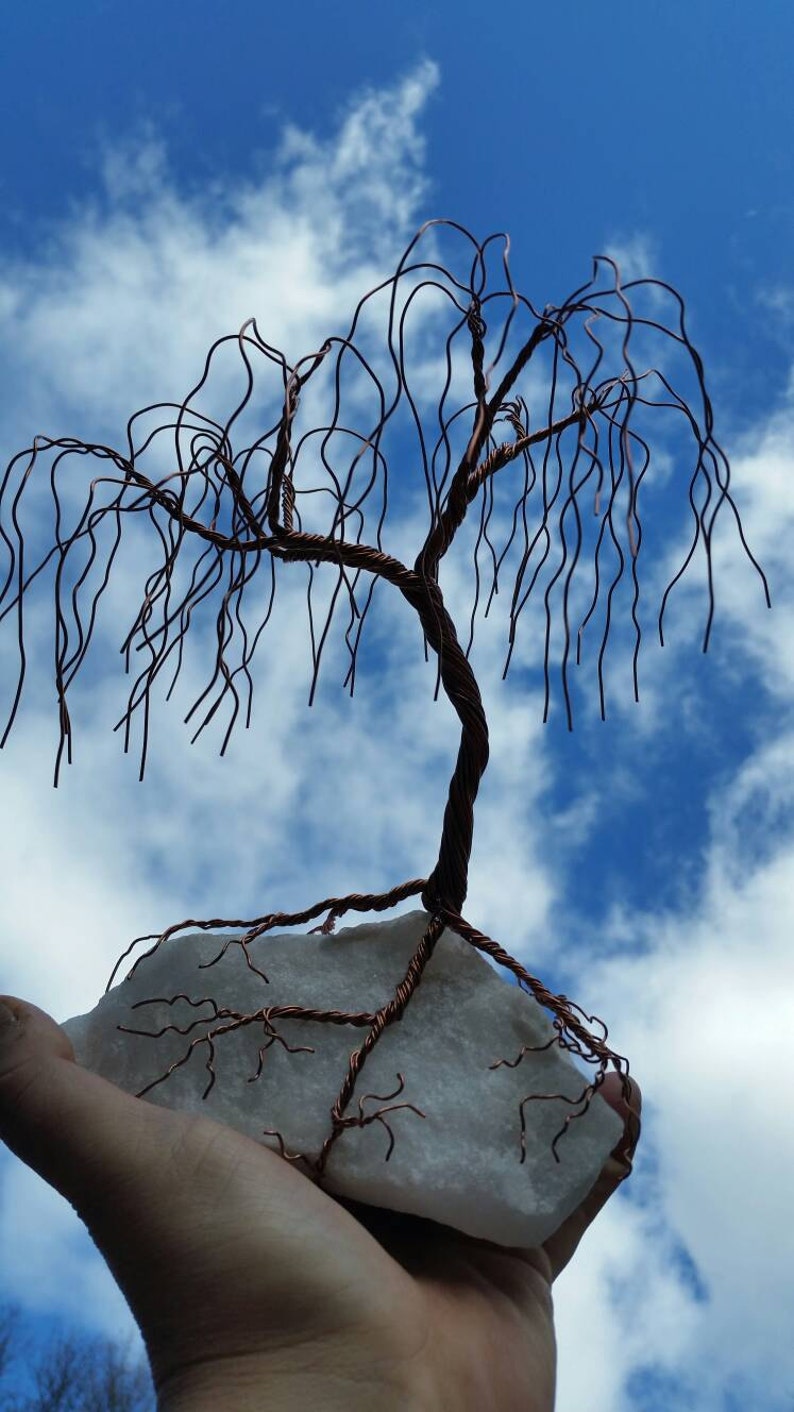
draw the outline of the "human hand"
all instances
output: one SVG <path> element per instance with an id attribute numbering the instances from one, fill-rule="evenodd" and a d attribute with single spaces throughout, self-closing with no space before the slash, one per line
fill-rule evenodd
<path id="1" fill-rule="evenodd" d="M 572 1256 L 584 1232 L 626 1173 L 639 1131 L 639 1090 L 633 1085 L 631 1114 L 622 1100 L 618 1075 L 609 1075 L 601 1092 L 626 1120 L 626 1134 L 583 1204 L 541 1249 L 511 1250 L 414 1217 L 329 1196 L 277 1154 L 230 1127 L 138 1099 L 76 1064 L 69 1037 L 43 1010 L 12 997 L 4 998 L 16 1021 L 0 1034 L 0 1139 L 67 1199 L 85 1223 L 129 1303 L 146 1345 L 161 1412 L 311 1408 L 315 1412 L 404 1409 L 420 1411 L 550 1412 L 554 1405 L 555 1359 L 551 1283 Z"/>

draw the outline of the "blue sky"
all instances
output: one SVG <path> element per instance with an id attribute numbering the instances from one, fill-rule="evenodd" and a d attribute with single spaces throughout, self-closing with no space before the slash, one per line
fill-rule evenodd
<path id="1" fill-rule="evenodd" d="M 560 1411 L 596 1404 L 608 1412 L 694 1407 L 723 1412 L 742 1394 L 760 1412 L 791 1406 L 794 1370 L 785 1322 L 794 1265 L 785 1194 L 794 1148 L 777 1085 L 792 1043 L 792 573 L 785 547 L 792 522 L 794 272 L 790 77 L 794 13 L 785 3 L 680 3 L 501 7 L 498 24 L 472 5 L 310 7 L 299 15 L 238 0 L 226 5 L 140 5 L 78 4 L 12 7 L 2 20 L 0 107 L 9 137 L 0 185 L 0 414 L 8 456 L 38 432 L 119 438 L 128 414 L 149 401 L 183 394 L 198 377 L 207 345 L 249 316 L 297 357 L 346 324 L 358 295 L 389 270 L 423 219 L 448 215 L 482 236 L 508 230 L 515 284 L 539 306 L 561 300 L 588 277 L 593 254 L 611 250 L 627 269 L 666 278 L 684 294 L 750 541 L 770 577 L 773 613 L 728 535 L 718 551 L 718 613 L 710 655 L 699 652 L 704 604 L 696 583 L 682 589 L 665 651 L 646 633 L 638 708 L 615 666 L 606 724 L 597 718 L 594 676 L 583 668 L 572 735 L 558 699 L 544 728 L 531 616 L 517 668 L 503 684 L 504 627 L 479 623 L 474 658 L 491 722 L 492 758 L 479 800 L 467 916 L 552 985 L 601 1015 L 644 1086 L 648 1116 L 636 1172 L 559 1282 Z M 186 915 L 257 914 L 269 906 L 302 906 L 329 891 L 386 886 L 432 867 L 456 730 L 405 621 L 384 608 L 350 703 L 331 654 L 316 708 L 306 712 L 309 674 L 301 594 L 287 594 L 264 663 L 251 733 L 237 735 L 224 762 L 209 731 L 194 748 L 181 721 L 194 696 L 153 715 L 153 754 L 143 787 L 112 730 L 127 698 L 112 621 L 106 621 L 75 696 L 76 762 L 55 793 L 50 783 L 58 732 L 49 674 L 47 597 L 36 611 L 30 689 L 1 764 L 0 826 L 8 871 L 0 897 L 5 987 L 65 1017 L 91 1008 L 128 940 Z M 5 1154 L 0 1160 L 0 1292 L 48 1320 L 79 1308 L 88 1330 L 128 1331 L 131 1320 L 71 1210 Z M 648 540 L 659 562 L 681 537 L 686 493 L 677 444 L 660 421 L 658 455 L 669 501 Z M 450 565 L 450 601 L 462 601 L 467 569 Z M 11 671 L 14 644 L 0 635 L 3 667 Z M 46 847 L 51 886 L 40 888 L 41 849 Z M 138 583 L 121 575 L 116 608 Z"/>

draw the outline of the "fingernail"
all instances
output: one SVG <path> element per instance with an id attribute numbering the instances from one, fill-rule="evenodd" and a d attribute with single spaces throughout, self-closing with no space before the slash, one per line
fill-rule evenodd
<path id="1" fill-rule="evenodd" d="M 0 998 L 0 1038 L 9 1037 L 10 1030 L 18 1023 L 16 1015 L 4 1001 Z"/>

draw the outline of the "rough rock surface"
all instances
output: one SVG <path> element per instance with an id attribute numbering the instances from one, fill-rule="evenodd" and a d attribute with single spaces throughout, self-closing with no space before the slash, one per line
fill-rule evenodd
<path id="1" fill-rule="evenodd" d="M 547 1238 L 586 1194 L 621 1133 L 621 1121 L 599 1095 L 559 1142 L 555 1162 L 551 1143 L 572 1106 L 556 1099 L 525 1103 L 527 1159 L 521 1164 L 520 1102 L 528 1093 L 580 1096 L 587 1079 L 557 1044 L 510 1067 L 490 1068 L 499 1059 L 516 1060 L 523 1046 L 543 1044 L 555 1035 L 545 1010 L 521 989 L 508 983 L 477 951 L 452 932 L 444 932 L 401 1021 L 385 1030 L 364 1065 L 345 1116 L 368 1116 L 392 1104 L 413 1103 L 426 1117 L 405 1108 L 383 1115 L 395 1137 L 388 1162 L 389 1132 L 380 1120 L 345 1130 L 332 1149 L 322 1186 L 331 1194 L 423 1216 L 498 1243 L 529 1247 Z M 392 997 L 429 919 L 422 911 L 388 921 L 346 928 L 333 935 L 268 934 L 249 945 L 250 958 L 269 977 L 267 984 L 249 968 L 240 945 L 231 945 L 214 967 L 197 969 L 218 955 L 229 936 L 202 933 L 169 939 L 139 965 L 133 977 L 113 987 L 90 1013 L 64 1022 L 80 1063 L 135 1094 L 156 1078 L 214 1023 L 212 1004 L 165 1003 L 178 992 L 245 1014 L 279 1003 L 345 1011 L 373 1011 Z M 363 1042 L 366 1028 L 281 1017 L 272 1023 L 291 1047 L 310 1046 L 313 1052 L 290 1052 L 276 1040 L 265 1050 L 261 1075 L 252 1083 L 267 1036 L 261 1021 L 217 1038 L 215 1045 L 215 1083 L 206 1100 L 208 1044 L 197 1044 L 187 1062 L 145 1095 L 146 1101 L 207 1115 L 279 1150 L 278 1139 L 261 1135 L 265 1127 L 280 1130 L 288 1152 L 317 1156 L 330 1128 L 330 1110 L 344 1079 L 349 1053 Z M 117 1025 L 155 1032 L 170 1024 L 184 1028 L 201 1018 L 189 1034 L 164 1033 L 156 1039 L 118 1032 Z M 132 1011 L 134 1001 L 163 997 Z"/>

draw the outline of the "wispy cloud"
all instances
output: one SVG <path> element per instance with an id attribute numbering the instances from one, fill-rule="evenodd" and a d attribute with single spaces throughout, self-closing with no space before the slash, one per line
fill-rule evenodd
<path id="1" fill-rule="evenodd" d="M 51 684 L 51 603 L 46 596 L 29 610 L 30 657 L 24 704 L 2 759 L 4 786 L 0 830 L 7 880 L 0 898 L 5 988 L 31 997 L 60 1018 L 91 1007 L 130 938 L 190 915 L 254 915 L 271 906 L 296 908 L 330 893 L 382 888 L 434 866 L 459 724 L 443 698 L 434 705 L 435 669 L 424 662 L 418 624 L 402 603 L 385 598 L 378 633 L 379 671 L 361 672 L 353 702 L 339 689 L 347 666 L 340 642 L 329 642 L 315 710 L 305 710 L 311 667 L 305 620 L 305 569 L 284 574 L 266 649 L 260 653 L 252 728 L 233 735 L 226 760 L 216 758 L 221 733 L 208 733 L 192 748 L 181 718 L 202 687 L 208 663 L 188 654 L 174 702 L 157 701 L 146 782 L 138 785 L 135 755 L 125 758 L 113 729 L 129 688 L 115 654 L 141 591 L 145 538 L 133 526 L 128 554 L 111 580 L 92 656 L 71 694 L 76 759 L 55 793 L 50 784 L 58 729 Z M 148 400 L 181 395 L 197 378 L 207 343 L 255 313 L 267 337 L 296 359 L 346 323 L 362 291 L 387 274 L 419 220 L 426 183 L 419 118 L 437 79 L 433 65 L 424 65 L 400 84 L 352 104 L 331 139 L 288 130 L 274 173 L 260 185 L 189 196 L 181 191 L 157 139 L 107 154 L 102 195 L 54 232 L 46 251 L 6 272 L 2 298 L 4 364 L 16 367 L 17 401 L 5 408 L 8 437 L 24 445 L 34 429 L 115 438 L 132 408 Z M 546 784 L 540 760 L 527 783 L 506 751 L 489 778 L 480 813 L 483 861 L 470 894 L 495 931 L 507 926 L 522 892 L 521 932 L 541 927 L 554 885 L 536 861 L 527 801 Z M 67 1287 L 110 1280 L 53 1195 L 30 1173 L 5 1159 L 14 1198 L 2 1208 L 4 1275 L 16 1295 L 37 1305 L 58 1307 Z M 513 741 L 521 762 L 537 747 L 537 726 L 523 730 L 525 707 L 505 705 L 494 718 L 498 738 Z M 85 1319 L 104 1328 L 117 1326 L 120 1300 L 86 1299 Z M 2 639 L 7 682 L 16 676 L 14 630 Z M 42 855 L 47 857 L 48 888 L 34 885 Z M 419 534 L 419 523 L 397 530 L 407 544 Z M 46 1259 L 55 1274 L 42 1284 L 35 1272 Z M 381 673 L 400 690 L 382 688 Z M 211 646 L 207 626 L 196 637 Z"/>
<path id="2" fill-rule="evenodd" d="M 428 185 L 423 159 L 424 141 L 418 119 L 438 81 L 437 67 L 427 61 L 392 90 L 372 93 L 352 104 L 331 139 L 289 126 L 271 174 L 261 183 L 231 184 L 220 178 L 208 189 L 184 192 L 170 169 L 165 145 L 155 137 L 107 150 L 100 195 L 52 230 L 46 245 L 31 259 L 7 265 L 0 286 L 0 332 L 14 378 L 14 396 L 27 387 L 21 407 L 11 402 L 2 411 L 12 430 L 29 435 L 32 422 L 79 411 L 84 433 L 117 428 L 133 408 L 182 392 L 196 379 L 202 354 L 219 335 L 235 331 L 255 313 L 264 317 L 270 341 L 297 360 L 346 319 L 363 291 L 389 270 L 416 223 Z"/>
<path id="3" fill-rule="evenodd" d="M 688 1255 L 703 1291 L 696 1297 L 687 1270 L 668 1263 L 665 1273 L 673 1309 L 674 1364 L 679 1376 L 698 1389 L 698 1406 L 717 1412 L 732 1379 L 747 1379 L 749 1403 L 762 1406 L 767 1391 L 793 1384 L 794 1362 L 786 1335 L 794 1251 L 787 1215 L 794 1143 L 787 1118 L 786 1075 L 794 1060 L 791 1017 L 794 1007 L 794 963 L 790 943 L 794 914 L 794 821 L 790 810 L 794 746 L 790 735 L 759 751 L 730 783 L 711 797 L 712 827 L 701 890 L 695 909 L 661 916 L 649 909 L 618 920 L 618 929 L 629 943 L 608 959 L 588 958 L 588 1002 L 610 1017 L 610 1038 L 620 1052 L 628 1053 L 644 1089 L 648 1126 L 638 1185 L 627 1193 L 628 1210 L 614 1209 L 582 1255 L 577 1272 L 584 1278 L 611 1221 L 617 1248 L 603 1251 L 601 1272 L 618 1271 L 608 1298 L 623 1336 L 620 1290 L 634 1289 L 635 1321 L 658 1293 L 644 1263 L 676 1238 Z M 640 1365 L 670 1367 L 670 1324 L 648 1318 L 632 1355 Z M 644 1253 L 632 1274 L 622 1220 L 627 1217 Z M 751 1290 L 764 1290 L 763 1301 L 754 1303 Z"/>
<path id="4" fill-rule="evenodd" d="M 331 892 L 384 887 L 433 866 L 457 740 L 457 721 L 443 697 L 434 705 L 435 665 L 424 663 L 418 624 L 405 605 L 384 591 L 353 702 L 340 689 L 347 665 L 341 640 L 330 641 L 315 709 L 306 711 L 310 672 L 302 566 L 288 566 L 257 666 L 253 726 L 233 735 L 226 760 L 216 757 L 222 731 L 213 727 L 192 748 L 182 718 L 204 685 L 207 663 L 189 656 L 174 702 L 156 701 L 146 782 L 113 733 L 127 690 L 116 650 L 140 597 L 142 541 L 136 532 L 108 596 L 92 666 L 73 694 L 77 763 L 50 789 L 57 725 L 51 677 L 50 603 L 33 611 L 29 695 L 2 757 L 0 928 L 7 939 L 3 985 L 63 1017 L 92 1007 L 120 951 L 134 937 L 190 915 L 253 915 L 275 905 L 296 908 Z M 587 1406 L 629 1412 L 628 1381 L 644 1367 L 698 1382 L 716 1412 L 723 1380 L 767 1369 L 794 1382 L 783 1321 L 791 1297 L 784 1195 L 793 1155 L 778 1096 L 794 988 L 790 958 L 794 848 L 786 802 L 794 749 L 786 730 L 715 788 L 701 889 L 694 908 L 659 916 L 655 908 L 608 917 L 604 945 L 573 952 L 570 991 L 609 1020 L 615 1046 L 630 1055 L 647 1092 L 648 1118 L 637 1182 L 604 1213 L 557 1289 L 561 1359 L 560 1412 Z M 5 270 L 0 293 L 3 416 L 10 444 L 26 445 L 34 431 L 114 438 L 134 407 L 182 393 L 198 379 L 206 346 L 254 314 L 267 338 L 295 359 L 343 327 L 362 292 L 386 274 L 422 216 L 428 192 L 421 117 L 439 76 L 427 63 L 394 87 L 352 100 L 331 137 L 289 128 L 268 178 L 185 193 L 156 134 L 108 152 L 98 197 L 52 232 L 47 248 Z M 503 682 L 505 596 L 477 632 L 472 660 L 483 687 L 494 748 L 479 800 L 468 914 L 536 972 L 563 966 L 564 878 L 574 844 L 596 830 L 606 790 L 626 789 L 643 765 L 643 731 L 626 731 L 622 780 L 594 747 L 585 773 L 568 779 L 540 720 L 538 692 L 526 686 L 533 651 L 521 645 L 515 677 Z M 792 413 L 787 405 L 733 457 L 750 542 L 770 573 L 777 611 L 765 619 L 733 542 L 718 545 L 726 667 L 734 651 L 756 672 L 764 703 L 791 709 L 791 645 Z M 5 1157 L 0 1231 L 8 1289 L 34 1306 L 64 1309 L 68 1290 L 85 1289 L 84 1318 L 97 1329 L 126 1329 L 120 1296 L 72 1213 L 30 1173 Z M 686 691 L 681 650 L 646 657 L 646 727 Z M 462 557 L 449 556 L 443 590 L 466 637 L 472 576 Z M 647 239 L 622 245 L 624 274 L 653 272 Z M 417 544 L 418 505 L 409 502 L 395 528 L 397 544 Z M 748 1273 L 769 1298 L 748 1300 Z M 0 663 L 8 671 L 15 649 L 12 633 Z M 683 586 L 682 623 L 695 602 Z M 632 719 L 618 695 L 619 729 Z M 434 371 L 422 344 L 422 372 Z M 50 886 L 39 886 L 45 856 Z"/>

